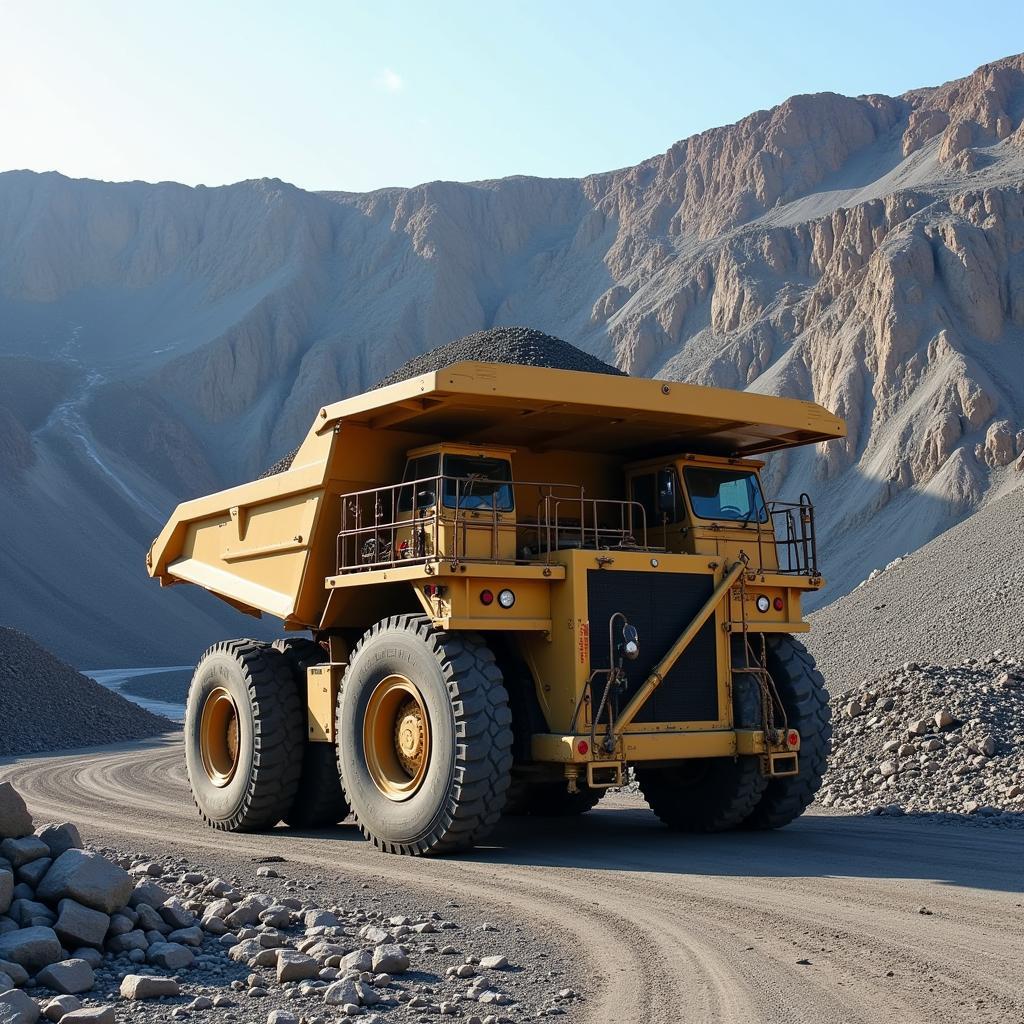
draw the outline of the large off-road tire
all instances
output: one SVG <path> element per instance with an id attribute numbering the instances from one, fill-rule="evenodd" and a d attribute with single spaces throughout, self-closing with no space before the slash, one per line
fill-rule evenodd
<path id="1" fill-rule="evenodd" d="M 737 827 L 748 817 L 760 799 L 767 781 L 761 772 L 758 757 L 745 756 L 737 758 L 714 758 L 694 759 L 663 767 L 636 765 L 635 771 L 639 786 L 650 807 L 663 823 L 675 830 L 693 832 L 719 832 Z"/>
<path id="2" fill-rule="evenodd" d="M 341 787 L 334 744 L 325 742 L 310 742 L 307 736 L 304 740 L 300 781 L 296 795 L 284 819 L 292 828 L 307 829 L 330 827 L 344 820 L 350 812 Z M 289 662 L 300 703 L 305 709 L 307 700 L 306 668 L 329 660 L 327 654 L 321 645 L 306 637 L 290 637 L 274 641 L 273 648 L 285 655 Z"/>
<path id="3" fill-rule="evenodd" d="M 798 818 L 812 801 L 822 782 L 831 748 L 831 711 L 823 677 L 817 670 L 813 658 L 799 641 L 788 635 L 766 636 L 766 664 L 786 713 L 788 726 L 800 733 L 799 770 L 796 775 L 769 780 L 761 799 L 743 824 L 745 828 L 768 829 L 781 827 Z"/>
<path id="4" fill-rule="evenodd" d="M 604 790 L 597 790 L 584 787 L 574 794 L 570 794 L 564 781 L 531 782 L 514 779 L 510 786 L 504 814 L 508 816 L 568 817 L 583 814 L 595 807 L 604 794 Z"/>
<path id="5" fill-rule="evenodd" d="M 196 669 L 187 698 L 185 728 L 186 764 L 193 797 L 204 822 L 217 829 L 235 832 L 253 831 L 274 826 L 289 812 L 299 784 L 304 727 L 304 717 L 287 658 L 267 644 L 245 639 L 217 643 L 205 652 Z"/>
<path id="6" fill-rule="evenodd" d="M 410 855 L 449 853 L 471 847 L 494 828 L 504 807 L 512 763 L 511 715 L 502 675 L 489 648 L 478 634 L 439 631 L 425 616 L 408 614 L 389 618 L 373 626 L 356 645 L 341 684 L 336 713 L 339 769 L 346 798 L 364 836 L 385 852 Z"/>

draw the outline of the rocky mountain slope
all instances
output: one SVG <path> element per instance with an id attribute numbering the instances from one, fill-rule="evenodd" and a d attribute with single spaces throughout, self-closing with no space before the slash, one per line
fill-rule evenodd
<path id="1" fill-rule="evenodd" d="M 366 194 L 308 193 L 278 181 L 251 181 L 221 188 L 82 181 L 18 171 L 0 175 L 0 513 L 0 618 L 42 635 L 62 654 L 100 666 L 135 658 L 180 663 L 216 636 L 254 631 L 251 624 L 183 589 L 159 595 L 141 570 L 144 547 L 175 500 L 253 475 L 292 447 L 320 403 L 364 388 L 429 347 L 492 325 L 525 323 L 578 344 L 630 372 L 813 398 L 848 418 L 847 442 L 772 460 L 771 478 L 780 496 L 810 490 L 819 501 L 824 561 L 835 597 L 899 554 L 912 550 L 1012 486 L 1024 462 L 1024 55 L 984 66 L 963 80 L 894 97 L 802 96 L 683 141 L 638 166 L 576 180 L 509 179 L 465 184 L 442 182 Z"/>
<path id="2" fill-rule="evenodd" d="M 1024 587 L 1020 586 L 1024 571 L 1024 483 L 811 616 L 812 631 L 805 640 L 834 694 L 909 662 L 957 663 L 968 657 L 982 662 L 995 654 L 1024 660 Z"/>

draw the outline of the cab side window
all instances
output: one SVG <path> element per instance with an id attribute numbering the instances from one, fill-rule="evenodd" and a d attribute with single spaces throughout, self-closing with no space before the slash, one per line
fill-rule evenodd
<path id="1" fill-rule="evenodd" d="M 673 467 L 666 467 L 660 470 L 645 473 L 632 477 L 630 484 L 631 500 L 640 504 L 644 511 L 648 528 L 659 526 L 664 522 L 673 523 L 680 522 L 685 518 L 682 497 L 677 473 Z"/>
<path id="2" fill-rule="evenodd" d="M 439 472 L 439 455 L 433 454 L 408 460 L 402 482 L 420 481 L 420 483 L 400 488 L 398 503 L 398 513 L 413 512 L 414 497 L 417 508 L 424 508 L 436 504 L 436 478 Z"/>

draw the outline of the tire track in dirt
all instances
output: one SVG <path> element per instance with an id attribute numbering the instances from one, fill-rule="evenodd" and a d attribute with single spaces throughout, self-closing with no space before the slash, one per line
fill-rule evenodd
<path id="1" fill-rule="evenodd" d="M 1024 1021 L 1018 952 L 1024 947 L 1024 834 L 989 829 L 812 815 L 780 833 L 682 837 L 665 832 L 636 798 L 608 797 L 596 811 L 575 820 L 511 819 L 499 829 L 492 845 L 463 857 L 441 860 L 387 857 L 356 838 L 351 825 L 320 833 L 297 833 L 284 829 L 257 835 L 227 835 L 204 829 L 191 805 L 178 741 L 166 740 L 0 765 L 0 777 L 15 782 L 38 818 L 73 819 L 98 841 L 144 844 L 153 852 L 189 848 L 237 861 L 237 871 L 251 870 L 252 858 L 270 853 L 323 870 L 361 875 L 442 897 L 478 901 L 492 914 L 504 914 L 557 944 L 587 996 L 582 1018 L 595 1023 L 616 1020 L 674 1024 L 680 1020 L 746 1022 L 900 1022 L 963 1021 L 980 1024 Z"/>

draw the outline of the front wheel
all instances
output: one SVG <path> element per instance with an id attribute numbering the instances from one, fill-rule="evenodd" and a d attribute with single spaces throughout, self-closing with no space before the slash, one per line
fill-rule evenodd
<path id="1" fill-rule="evenodd" d="M 824 680 L 812 657 L 801 643 L 788 635 L 766 637 L 766 664 L 786 714 L 787 726 L 796 729 L 800 735 L 799 769 L 797 774 L 770 780 L 758 804 L 743 824 L 746 829 L 770 829 L 782 827 L 799 817 L 811 802 L 822 783 L 831 749 L 831 712 Z"/>
<path id="2" fill-rule="evenodd" d="M 744 756 L 694 759 L 659 767 L 637 764 L 635 770 L 640 789 L 651 808 L 664 824 L 675 830 L 693 832 L 719 832 L 738 827 L 750 814 L 763 794 L 767 780 L 762 774 L 758 757 Z"/>
<path id="3" fill-rule="evenodd" d="M 371 628 L 356 645 L 341 685 L 336 712 L 339 769 L 346 799 L 364 835 L 384 852 L 412 855 L 447 853 L 469 848 L 490 832 L 501 816 L 509 784 L 512 759 L 511 715 L 502 675 L 493 654 L 478 634 L 439 631 L 424 615 L 403 615 L 386 619 Z"/>
<path id="4" fill-rule="evenodd" d="M 252 640 L 236 640 L 218 643 L 206 651 L 198 665 L 188 692 L 184 732 L 186 765 L 193 798 L 204 821 L 216 829 L 237 833 L 275 826 L 289 812 L 299 784 L 304 727 L 303 715 L 286 657 L 268 645 Z"/>

